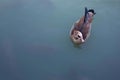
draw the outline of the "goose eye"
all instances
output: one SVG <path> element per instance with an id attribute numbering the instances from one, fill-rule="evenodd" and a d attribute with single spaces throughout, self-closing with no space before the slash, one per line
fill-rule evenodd
<path id="1" fill-rule="evenodd" d="M 80 38 L 79 34 L 78 37 Z"/>

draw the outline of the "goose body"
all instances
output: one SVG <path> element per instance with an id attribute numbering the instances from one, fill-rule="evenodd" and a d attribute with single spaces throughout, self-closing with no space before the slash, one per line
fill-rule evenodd
<path id="1" fill-rule="evenodd" d="M 87 8 L 85 8 L 85 15 L 83 16 L 73 24 L 71 29 L 70 32 L 70 37 L 73 43 L 78 44 L 78 45 L 85 42 L 90 35 L 91 30 L 91 26 L 93 18 L 93 17 L 95 14 L 94 10 L 92 9 L 87 10 Z"/>

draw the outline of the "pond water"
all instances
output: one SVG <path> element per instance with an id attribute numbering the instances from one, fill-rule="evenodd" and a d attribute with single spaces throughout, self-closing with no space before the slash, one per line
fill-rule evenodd
<path id="1" fill-rule="evenodd" d="M 0 80 L 120 80 L 120 0 L 0 0 Z M 86 43 L 79 47 L 75 47 L 69 38 L 69 32 L 73 23 L 77 20 L 84 15 L 84 7 L 92 8 L 95 9 L 96 14 L 93 21 L 92 26 L 92 31 L 90 36 Z"/>

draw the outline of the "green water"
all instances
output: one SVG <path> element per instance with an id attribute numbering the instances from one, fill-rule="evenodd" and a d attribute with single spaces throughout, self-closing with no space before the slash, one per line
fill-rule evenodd
<path id="1" fill-rule="evenodd" d="M 120 0 L 0 0 L 0 80 L 120 80 Z M 93 21 L 91 34 L 87 42 L 79 47 L 75 47 L 72 43 L 69 38 L 69 31 L 73 23 L 81 17 L 84 13 L 84 9 L 85 5 L 86 7 L 95 9 L 96 14 Z"/>

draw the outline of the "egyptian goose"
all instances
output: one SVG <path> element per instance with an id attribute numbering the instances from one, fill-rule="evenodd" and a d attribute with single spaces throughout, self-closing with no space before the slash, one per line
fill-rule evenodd
<path id="1" fill-rule="evenodd" d="M 78 44 L 78 45 L 85 42 L 89 36 L 91 31 L 91 25 L 93 18 L 94 15 L 96 14 L 93 9 L 86 10 L 88 9 L 85 7 L 85 15 L 79 19 L 79 20 L 75 22 L 70 31 L 70 37 L 72 41 L 74 44 Z"/>

